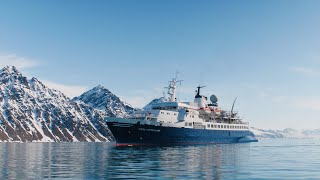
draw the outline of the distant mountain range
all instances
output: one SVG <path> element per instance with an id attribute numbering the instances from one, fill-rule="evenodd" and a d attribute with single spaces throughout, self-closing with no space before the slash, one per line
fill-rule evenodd
<path id="1" fill-rule="evenodd" d="M 36 78 L 28 79 L 24 76 L 13 66 L 8 66 L 0 70 L 0 142 L 65 142 L 88 141 L 92 142 L 113 140 L 109 130 L 105 122 L 105 118 L 109 116 L 120 117 L 126 117 L 135 110 L 139 110 L 126 103 L 107 89 L 100 85 L 92 89 L 73 99 L 69 98 L 59 91 L 49 88 Z M 302 130 L 300 131 L 291 129 L 279 130 L 267 130 L 251 128 L 258 138 L 309 138 L 320 137 L 320 130 Z M 165 98 L 159 98 L 151 101 L 144 109 L 149 109 L 153 103 L 165 102 Z"/>
<path id="2" fill-rule="evenodd" d="M 320 138 L 320 129 L 312 130 L 297 130 L 289 128 L 287 128 L 283 130 L 268 130 L 255 128 L 251 127 L 251 131 L 255 134 L 257 138 Z"/>

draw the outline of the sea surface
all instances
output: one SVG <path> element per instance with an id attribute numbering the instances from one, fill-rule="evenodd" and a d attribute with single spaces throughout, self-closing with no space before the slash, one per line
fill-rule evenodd
<path id="1" fill-rule="evenodd" d="M 320 179 L 320 140 L 312 139 L 299 140 L 289 139 L 272 140 L 261 140 L 257 143 L 237 144 L 225 144 L 193 146 L 155 147 L 115 147 L 113 143 L 0 143 L 0 179 L 198 179 L 245 179 L 286 179 L 290 180 L 299 179 Z"/>

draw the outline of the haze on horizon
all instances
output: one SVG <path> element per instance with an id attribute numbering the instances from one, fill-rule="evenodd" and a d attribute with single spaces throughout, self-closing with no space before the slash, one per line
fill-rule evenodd
<path id="1" fill-rule="evenodd" d="M 0 64 L 1 68 L 8 64 L 17 66 L 22 73 L 29 77 L 37 77 L 47 85 L 62 91 L 71 97 L 77 96 L 89 89 L 100 84 L 135 107 L 142 107 L 153 99 L 162 96 L 163 89 L 178 69 L 183 83 L 178 88 L 178 98 L 183 101 L 193 101 L 195 86 L 204 85 L 203 94 L 207 96 L 214 94 L 218 95 L 220 105 L 224 108 L 230 108 L 235 97 L 239 97 L 235 107 L 253 127 L 281 129 L 281 128 L 314 129 L 320 128 L 319 118 L 320 112 L 320 39 L 319 35 L 320 29 L 320 1 L 313 0 L 307 1 L 290 0 L 276 1 L 189 1 L 179 0 L 149 1 L 145 0 L 131 1 L 126 0 L 116 1 L 61 1 L 23 2 L 14 0 L 2 2 L 0 8 Z"/>

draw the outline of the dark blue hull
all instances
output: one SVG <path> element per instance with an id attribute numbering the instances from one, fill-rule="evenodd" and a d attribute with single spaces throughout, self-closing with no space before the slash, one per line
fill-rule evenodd
<path id="1" fill-rule="evenodd" d="M 211 130 L 201 129 L 185 128 L 169 127 L 149 125 L 132 124 L 115 122 L 107 122 L 108 125 L 116 141 L 117 145 L 168 145 L 191 144 L 204 144 L 227 143 L 257 142 L 252 132 L 248 131 Z"/>

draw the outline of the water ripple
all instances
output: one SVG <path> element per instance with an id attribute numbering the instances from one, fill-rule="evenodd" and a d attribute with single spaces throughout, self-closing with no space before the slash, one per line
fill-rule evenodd
<path id="1" fill-rule="evenodd" d="M 319 140 L 263 140 L 257 143 L 245 144 L 230 144 L 199 146 L 150 147 L 115 147 L 110 143 L 30 143 L 26 144 L 20 143 L 0 143 L 0 179 L 219 179 L 286 179 L 290 180 L 295 179 L 320 179 L 320 148 L 320 144 Z"/>

